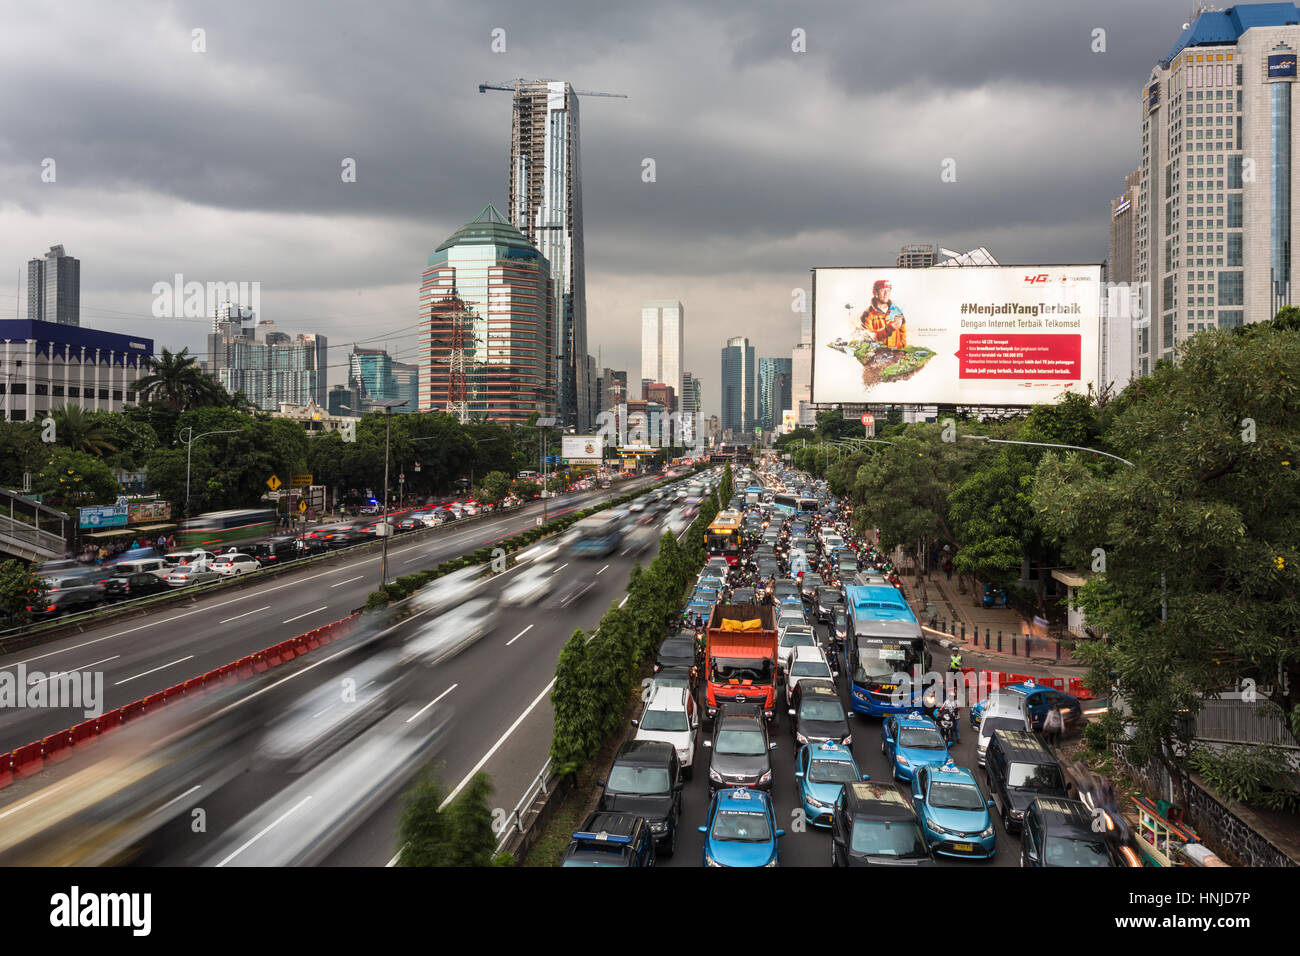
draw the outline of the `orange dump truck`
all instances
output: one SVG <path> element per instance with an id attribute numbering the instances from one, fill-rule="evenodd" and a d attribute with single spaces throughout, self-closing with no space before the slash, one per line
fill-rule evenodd
<path id="1" fill-rule="evenodd" d="M 734 702 L 760 705 L 769 721 L 775 713 L 778 634 L 775 607 L 756 604 L 719 604 L 713 606 L 706 633 L 707 688 L 706 713 L 712 720 L 721 704 Z"/>

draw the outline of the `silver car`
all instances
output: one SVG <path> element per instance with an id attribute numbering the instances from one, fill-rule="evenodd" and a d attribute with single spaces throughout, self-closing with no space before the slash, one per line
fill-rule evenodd
<path id="1" fill-rule="evenodd" d="M 172 587 L 183 587 L 204 584 L 221 580 L 221 575 L 204 562 L 195 562 L 197 563 L 179 565 L 168 573 L 165 578 L 166 583 Z"/>

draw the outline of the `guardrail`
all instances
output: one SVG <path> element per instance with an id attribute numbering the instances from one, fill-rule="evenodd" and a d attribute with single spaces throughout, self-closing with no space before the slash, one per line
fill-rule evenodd
<path id="1" fill-rule="evenodd" d="M 539 821 L 548 798 L 558 779 L 551 772 L 552 759 L 548 757 L 542 768 L 526 789 L 523 795 L 508 816 L 496 849 L 497 854 L 505 850 L 518 858 L 526 849 L 527 838 L 531 830 Z"/>

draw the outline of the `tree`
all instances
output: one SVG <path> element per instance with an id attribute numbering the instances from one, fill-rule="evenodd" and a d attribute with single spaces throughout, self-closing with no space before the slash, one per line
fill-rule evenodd
<path id="1" fill-rule="evenodd" d="M 1011 583 L 1011 572 L 1019 572 L 1026 546 L 1041 537 L 1041 529 L 1032 508 L 1032 497 L 1034 466 L 1027 455 L 1018 448 L 1003 446 L 967 478 L 954 488 L 948 499 L 949 524 L 957 540 L 953 564 L 957 573 L 971 576 L 972 587 L 976 576 L 986 577 L 1004 584 Z"/>
<path id="2" fill-rule="evenodd" d="M 7 560 L 0 564 L 0 612 L 6 622 L 5 626 L 15 626 L 28 622 L 29 615 L 25 607 L 35 604 L 44 595 L 46 588 L 44 580 L 34 574 L 30 565 L 20 560 Z"/>
<path id="3" fill-rule="evenodd" d="M 82 406 L 66 403 L 52 409 L 50 414 L 55 426 L 55 439 L 58 444 L 74 451 L 87 453 L 101 459 L 120 450 L 113 442 L 103 419 L 96 414 L 87 414 Z"/>
<path id="4" fill-rule="evenodd" d="M 66 509 L 97 504 L 109 504 L 116 500 L 121 488 L 112 469 L 92 455 L 56 446 L 51 451 L 50 457 L 32 478 L 32 488 L 43 495 L 45 502 L 55 507 Z"/>
<path id="5" fill-rule="evenodd" d="M 1227 689 L 1271 687 L 1269 699 L 1285 713 L 1293 734 L 1300 732 L 1300 559 L 1294 532 L 1300 524 L 1300 478 L 1293 455 L 1300 440 L 1300 333 L 1266 323 L 1247 336 L 1214 330 L 1194 336 L 1180 351 L 1179 364 L 1164 363 L 1118 398 L 1102 439 L 1136 467 L 1076 454 L 1045 456 L 1036 473 L 1033 506 L 1047 533 L 1061 544 L 1067 557 L 1100 573 L 1079 591 L 1079 602 L 1091 624 L 1106 632 L 1107 641 L 1081 647 L 1091 665 L 1089 685 L 1122 698 L 1134 760 L 1159 760 L 1181 783 L 1192 715 L 1205 697 Z"/>
<path id="6" fill-rule="evenodd" d="M 158 402 L 171 409 L 178 411 L 209 405 L 229 405 L 231 400 L 223 387 L 203 371 L 186 348 L 174 354 L 164 347 L 162 356 L 147 360 L 148 373 L 136 381 L 135 386 L 142 402 Z"/>
<path id="7" fill-rule="evenodd" d="M 501 501 L 509 492 L 511 478 L 506 473 L 499 471 L 493 471 L 483 476 L 478 494 L 481 501 L 491 504 Z"/>
<path id="8" fill-rule="evenodd" d="M 445 791 L 431 774 L 423 774 L 407 792 L 398 828 L 398 841 L 402 848 L 399 865 L 414 867 L 481 867 L 494 865 L 496 839 L 493 829 L 493 811 L 489 802 L 493 787 L 487 775 L 479 771 L 444 809 Z"/>

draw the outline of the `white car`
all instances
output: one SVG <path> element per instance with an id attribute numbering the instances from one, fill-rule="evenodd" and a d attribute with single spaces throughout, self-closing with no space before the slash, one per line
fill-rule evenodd
<path id="1" fill-rule="evenodd" d="M 450 573 L 435 579 L 415 593 L 410 599 L 413 610 L 435 613 L 466 599 L 481 586 L 483 570 L 482 566 L 470 566 Z"/>
<path id="2" fill-rule="evenodd" d="M 817 647 L 795 647 L 788 662 L 785 678 L 787 701 L 791 700 L 794 689 L 803 678 L 833 680 L 839 675 L 833 671 L 823 651 Z"/>
<path id="3" fill-rule="evenodd" d="M 172 587 L 182 587 L 213 582 L 220 580 L 221 576 L 205 562 L 196 560 L 196 563 L 179 565 L 170 571 L 165 578 L 166 583 Z"/>
<path id="4" fill-rule="evenodd" d="M 216 559 L 216 554 L 210 551 L 198 549 L 193 550 L 172 552 L 166 554 L 163 559 L 169 566 L 174 567 L 187 564 L 191 564 L 197 561 L 210 562 Z"/>
<path id="5" fill-rule="evenodd" d="M 229 553 L 219 555 L 210 567 L 223 577 L 237 576 L 253 571 L 258 570 L 260 566 L 256 560 L 248 555 L 240 553 Z"/>
<path id="6" fill-rule="evenodd" d="M 685 776 L 689 778 L 692 772 L 699 722 L 699 717 L 692 697 L 686 688 L 668 686 L 655 688 L 639 719 L 632 722 L 637 728 L 635 740 L 661 741 L 672 744 L 676 751 Z"/>
<path id="7" fill-rule="evenodd" d="M 817 643 L 813 626 L 806 624 L 792 624 L 781 630 L 778 641 L 778 667 L 779 673 L 784 674 L 788 669 L 790 659 L 796 647 L 816 647 Z"/>
<path id="8" fill-rule="evenodd" d="M 424 665 L 432 665 L 461 649 L 495 627 L 499 613 L 496 602 L 488 598 L 476 598 L 461 603 L 424 624 L 404 643 L 401 653 L 401 663 L 417 662 Z"/>
<path id="9" fill-rule="evenodd" d="M 552 588 L 555 582 L 550 579 L 556 567 L 552 562 L 532 563 L 523 568 L 501 591 L 501 602 L 508 606 L 531 605 L 541 600 Z"/>
<path id="10" fill-rule="evenodd" d="M 1032 727 L 1025 710 L 1024 699 L 1006 695 L 997 699 L 988 701 L 981 716 L 977 740 L 977 764 L 981 767 L 985 766 L 987 749 L 993 733 L 997 730 L 1018 730 L 1031 731 Z"/>
<path id="11" fill-rule="evenodd" d="M 777 621 L 777 629 L 779 634 L 783 634 L 787 628 L 793 625 L 808 625 L 806 616 L 801 606 L 796 606 L 792 603 L 779 610 Z"/>

